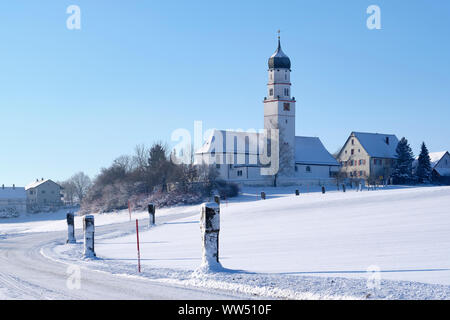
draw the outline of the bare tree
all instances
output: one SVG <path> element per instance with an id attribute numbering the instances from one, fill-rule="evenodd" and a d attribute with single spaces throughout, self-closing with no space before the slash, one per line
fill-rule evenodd
<path id="1" fill-rule="evenodd" d="M 133 167 L 140 171 L 146 170 L 145 169 L 148 164 L 149 152 L 149 150 L 145 147 L 146 146 L 142 144 L 140 145 L 136 145 L 135 148 L 135 153 L 132 159 L 133 165 Z"/>
<path id="2" fill-rule="evenodd" d="M 68 180 L 57 183 L 62 187 L 62 192 L 64 196 L 64 201 L 69 204 L 73 206 L 75 194 L 75 186 L 72 180 L 70 179 L 68 179 Z"/>
<path id="3" fill-rule="evenodd" d="M 87 193 L 92 183 L 91 184 L 91 179 L 83 172 L 79 172 L 71 177 L 70 180 L 73 184 L 75 189 L 75 194 L 78 199 L 80 203 L 82 202 L 84 197 Z"/>

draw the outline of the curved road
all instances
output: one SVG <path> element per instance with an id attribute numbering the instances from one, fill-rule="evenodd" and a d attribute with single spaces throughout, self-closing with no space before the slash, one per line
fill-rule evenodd
<path id="1" fill-rule="evenodd" d="M 51 260 L 45 257 L 40 253 L 42 248 L 53 243 L 64 241 L 67 236 L 67 232 L 47 232 L 43 233 L 16 234 L 9 235 L 4 239 L 0 239 L 0 298 L 13 299 L 209 299 L 241 299 L 250 297 L 238 296 L 226 293 L 196 288 L 188 288 L 165 284 L 143 278 L 127 277 L 81 268 L 81 289 L 69 289 L 66 284 L 68 278 L 67 269 L 67 264 Z M 121 223 L 96 227 L 96 234 L 100 235 L 113 231 L 131 231 L 132 223 Z M 193 214 L 181 214 L 164 217 L 158 217 L 158 223 L 169 221 L 188 216 Z M 82 234 L 78 230 L 76 239 L 82 239 Z"/>

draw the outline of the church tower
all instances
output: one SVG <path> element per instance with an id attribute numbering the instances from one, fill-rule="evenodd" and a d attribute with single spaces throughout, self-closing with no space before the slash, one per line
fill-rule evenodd
<path id="1" fill-rule="evenodd" d="M 278 47 L 274 54 L 268 60 L 268 77 L 267 92 L 268 96 L 264 98 L 264 128 L 268 130 L 273 129 L 278 129 L 280 138 L 279 141 L 279 164 L 280 168 L 279 173 L 280 176 L 293 176 L 295 167 L 295 98 L 291 98 L 291 85 L 290 81 L 291 63 L 289 57 L 282 52 L 280 41 L 280 36 L 278 36 Z"/>

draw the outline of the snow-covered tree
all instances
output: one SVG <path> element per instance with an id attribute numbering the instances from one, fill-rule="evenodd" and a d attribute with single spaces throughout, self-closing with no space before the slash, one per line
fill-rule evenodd
<path id="1" fill-rule="evenodd" d="M 413 181 L 412 164 L 414 160 L 414 156 L 407 139 L 404 136 L 399 142 L 396 149 L 396 159 L 393 172 L 391 176 L 393 179 L 395 184 L 411 183 Z"/>
<path id="2" fill-rule="evenodd" d="M 418 158 L 418 165 L 415 174 L 419 183 L 429 183 L 431 180 L 431 173 L 432 171 L 430 158 L 428 150 L 424 142 L 423 142 L 421 146 L 421 150 L 420 154 Z"/>

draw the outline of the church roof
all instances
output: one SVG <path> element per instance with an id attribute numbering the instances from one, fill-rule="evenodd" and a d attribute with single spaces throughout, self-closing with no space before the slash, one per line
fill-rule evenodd
<path id="1" fill-rule="evenodd" d="M 352 135 L 356 137 L 366 151 L 371 157 L 382 158 L 396 158 L 396 149 L 398 144 L 398 140 L 396 136 L 392 134 L 367 133 L 363 132 L 352 132 Z"/>
<path id="2" fill-rule="evenodd" d="M 278 47 L 274 54 L 269 58 L 268 63 L 269 69 L 279 68 L 283 68 L 290 69 L 291 67 L 291 63 L 289 57 L 283 52 L 281 48 L 280 39 L 278 39 Z"/>
<path id="3" fill-rule="evenodd" d="M 327 150 L 322 143 L 318 137 L 313 137 L 295 136 L 295 162 L 298 164 L 323 165 L 333 165 L 340 166 L 336 160 Z"/>
<path id="4" fill-rule="evenodd" d="M 218 153 L 258 155 L 262 153 L 258 146 L 264 146 L 264 134 L 253 132 L 230 131 L 224 130 L 214 130 L 214 132 L 196 152 L 198 154 L 218 152 Z M 295 162 L 299 164 L 318 165 L 325 165 L 340 166 L 336 160 L 327 150 L 318 137 L 311 137 L 295 136 Z M 222 144 L 221 150 L 216 149 Z"/>
<path id="5" fill-rule="evenodd" d="M 241 153 L 258 154 L 258 143 L 260 139 L 264 136 L 255 132 L 234 131 L 228 130 L 214 130 L 213 133 L 205 142 L 196 152 L 197 154 L 214 152 L 233 153 Z M 222 141 L 222 146 L 221 150 L 216 150 L 216 146 L 221 144 L 219 139 L 223 140 Z M 227 139 L 233 139 L 233 141 L 227 141 Z"/>

